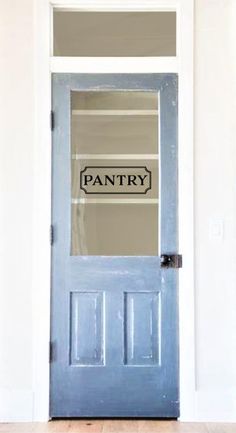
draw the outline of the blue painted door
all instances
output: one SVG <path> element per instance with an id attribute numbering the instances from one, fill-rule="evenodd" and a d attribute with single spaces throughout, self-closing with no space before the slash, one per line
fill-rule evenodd
<path id="1" fill-rule="evenodd" d="M 54 118 L 52 161 L 52 219 L 53 231 L 52 260 L 51 339 L 52 354 L 50 376 L 50 416 L 56 417 L 179 417 L 178 343 L 178 269 L 164 269 L 160 265 L 160 254 L 176 253 L 178 248 L 177 212 L 177 77 L 173 74 L 111 74 L 100 75 L 78 74 L 54 74 L 53 79 L 53 92 L 52 99 Z"/>

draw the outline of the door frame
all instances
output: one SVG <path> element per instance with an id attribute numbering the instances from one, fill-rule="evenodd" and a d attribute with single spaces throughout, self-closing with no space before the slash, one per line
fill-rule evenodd
<path id="1" fill-rule="evenodd" d="M 34 396 L 32 421 L 47 421 L 49 417 L 49 365 L 51 258 L 50 234 L 51 214 L 51 138 L 50 121 L 51 99 L 51 72 L 59 72 L 148 73 L 157 73 L 174 72 L 179 74 L 179 151 L 178 156 L 179 178 L 178 190 L 179 200 L 179 250 L 183 257 L 183 267 L 179 273 L 179 302 L 180 410 L 180 420 L 195 420 L 195 323 L 194 312 L 195 308 L 194 289 L 194 170 L 193 87 L 193 58 L 194 0 L 126 0 L 125 5 L 121 5 L 122 1 L 110 0 L 76 0 L 72 2 L 65 0 L 34 0 L 34 85 L 35 97 L 34 184 L 33 235 L 33 272 L 32 279 L 33 293 L 32 297 L 33 309 L 33 390 Z M 75 8 L 85 10 L 177 10 L 177 57 L 147 58 L 140 63 L 139 58 L 99 59 L 87 58 L 51 58 L 52 8 L 56 6 L 64 8 Z"/>

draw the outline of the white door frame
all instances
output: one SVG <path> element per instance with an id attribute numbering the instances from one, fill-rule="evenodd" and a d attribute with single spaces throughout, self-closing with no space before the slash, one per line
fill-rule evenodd
<path id="1" fill-rule="evenodd" d="M 183 267 L 180 271 L 179 298 L 180 324 L 180 420 L 195 420 L 195 370 L 194 289 L 194 180 L 193 113 L 193 42 L 194 0 L 76 0 L 72 2 L 64 0 L 34 0 L 35 12 L 35 56 L 34 60 L 35 72 L 35 129 L 34 152 L 34 212 L 33 275 L 33 380 L 34 401 L 32 417 L 34 421 L 47 421 L 49 417 L 49 362 L 51 251 L 49 240 L 49 231 L 51 220 L 51 141 L 50 120 L 51 98 L 51 72 L 101 72 L 105 73 L 126 72 L 152 73 L 177 72 L 179 76 L 179 153 L 178 157 L 179 171 L 179 250 L 183 257 Z M 144 58 L 140 59 L 104 58 L 97 59 L 89 58 L 51 58 L 52 8 L 53 6 L 86 10 L 177 10 L 177 56 L 165 58 Z"/>

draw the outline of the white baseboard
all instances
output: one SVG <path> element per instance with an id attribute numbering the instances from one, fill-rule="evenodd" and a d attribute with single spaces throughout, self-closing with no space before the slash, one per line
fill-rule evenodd
<path id="1" fill-rule="evenodd" d="M 189 416 L 188 413 L 183 414 L 179 419 L 180 421 L 191 422 L 231 422 L 236 423 L 236 395 L 234 391 L 228 390 L 216 389 L 209 391 L 196 391 L 194 401 L 195 408 L 194 409 L 194 416 L 193 413 Z"/>
<path id="2" fill-rule="evenodd" d="M 0 389 L 0 422 L 29 422 L 33 421 L 33 394 L 32 390 L 24 389 L 14 390 L 16 389 Z"/>
<path id="3" fill-rule="evenodd" d="M 229 391 L 220 389 L 216 389 L 213 391 L 200 391 L 196 392 L 196 412 L 198 421 L 219 422 L 236 422 L 236 397 L 235 390 Z"/>

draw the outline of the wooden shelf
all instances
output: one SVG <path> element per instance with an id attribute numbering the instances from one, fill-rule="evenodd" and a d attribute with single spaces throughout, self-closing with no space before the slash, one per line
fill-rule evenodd
<path id="1" fill-rule="evenodd" d="M 72 115 L 87 116 L 157 116 L 158 114 L 158 110 L 107 110 L 74 110 L 76 109 L 72 110 Z"/>
<path id="2" fill-rule="evenodd" d="M 158 160 L 159 158 L 159 154 L 72 154 L 72 160 Z"/>
<path id="3" fill-rule="evenodd" d="M 93 198 L 89 199 L 85 198 L 72 198 L 71 201 L 72 204 L 102 204 L 152 204 L 158 204 L 160 200 L 151 198 L 144 199 L 146 198 L 139 199 L 135 198 L 136 199 L 130 198 L 102 198 Z"/>

